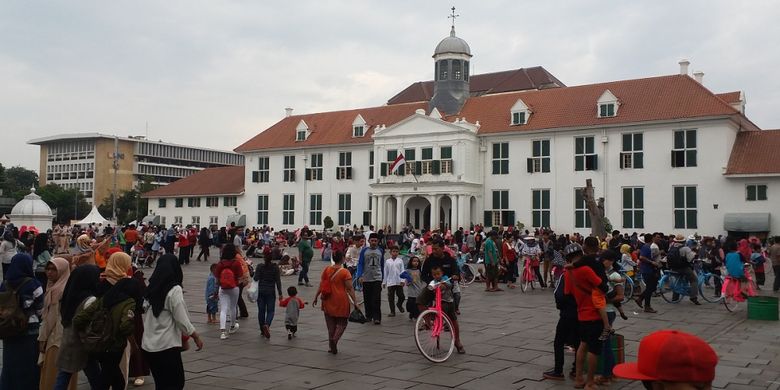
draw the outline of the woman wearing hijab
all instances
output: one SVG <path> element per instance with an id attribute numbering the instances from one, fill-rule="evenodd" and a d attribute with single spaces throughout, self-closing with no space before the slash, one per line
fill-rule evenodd
<path id="1" fill-rule="evenodd" d="M 65 286 L 60 305 L 60 315 L 63 328 L 59 354 L 57 360 L 58 373 L 54 390 L 67 390 L 70 382 L 77 382 L 73 376 L 83 369 L 92 389 L 97 389 L 101 388 L 99 363 L 86 352 L 72 323 L 74 317 L 83 311 L 88 306 L 95 302 L 99 280 L 100 270 L 94 265 L 84 265 L 74 269 Z"/>
<path id="2" fill-rule="evenodd" d="M 48 279 L 48 283 L 44 295 L 44 304 L 42 314 L 42 322 L 39 332 L 38 338 L 39 354 L 43 357 L 41 368 L 40 389 L 50 389 L 54 387 L 57 374 L 56 364 L 63 333 L 63 327 L 61 323 L 60 308 L 61 300 L 70 275 L 70 266 L 68 261 L 63 258 L 55 257 L 45 266 L 45 272 Z M 70 381 L 69 389 L 77 389 L 78 382 L 74 379 Z"/>
<path id="3" fill-rule="evenodd" d="M 123 252 L 114 253 L 108 258 L 105 271 L 100 275 L 101 280 L 98 284 L 96 296 L 102 299 L 102 307 L 110 311 L 113 323 L 116 330 L 113 341 L 104 352 L 97 354 L 96 357 L 101 367 L 101 380 L 105 387 L 117 390 L 124 390 L 126 386 L 126 378 L 120 367 L 127 343 L 127 339 L 133 332 L 132 320 L 134 315 L 134 309 L 141 303 L 141 289 L 136 280 L 129 277 L 128 272 L 131 268 L 131 259 L 129 255 Z M 92 313 L 97 307 L 90 306 L 73 319 L 77 329 L 84 328 L 92 317 Z M 131 307 L 127 310 L 128 303 L 132 303 Z M 119 306 L 119 310 L 114 310 L 115 306 Z"/>
<path id="4" fill-rule="evenodd" d="M 34 270 L 35 276 L 44 288 L 44 293 L 46 289 L 48 282 L 46 270 L 47 263 L 53 258 L 49 249 L 49 239 L 48 234 L 44 233 L 36 235 L 33 245 L 32 252 L 32 256 L 34 263 Z"/>
<path id="5" fill-rule="evenodd" d="M 18 250 L 17 251 L 18 242 L 14 234 L 13 229 L 6 227 L 6 229 L 3 233 L 2 239 L 2 243 L 0 243 L 0 260 L 2 263 L 3 279 L 6 279 L 6 275 L 11 263 L 13 256 L 17 254 Z"/>
<path id="6" fill-rule="evenodd" d="M 196 344 L 198 351 L 202 349 L 203 343 L 191 322 L 185 302 L 181 285 L 183 277 L 180 265 L 175 255 L 165 254 L 159 259 L 156 267 L 149 281 L 145 296 L 143 317 L 144 323 L 144 331 L 142 343 L 142 348 L 150 365 L 156 388 L 162 390 L 183 389 L 185 381 L 183 365 L 181 357 L 182 345 L 182 339 L 187 336 L 191 337 Z"/>
<path id="7" fill-rule="evenodd" d="M 20 306 L 28 317 L 27 328 L 21 335 L 3 338 L 3 352 L 2 373 L 0 373 L 0 390 L 33 389 L 38 388 L 40 369 L 37 363 L 38 357 L 37 339 L 43 305 L 43 288 L 34 276 L 32 258 L 27 254 L 18 254 L 13 257 L 4 281 L 0 287 L 0 293 L 12 289 L 17 292 Z"/>

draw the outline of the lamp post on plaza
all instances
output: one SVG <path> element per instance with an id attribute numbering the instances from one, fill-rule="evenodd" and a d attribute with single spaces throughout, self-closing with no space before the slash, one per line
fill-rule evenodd
<path id="1" fill-rule="evenodd" d="M 307 211 L 306 200 L 306 195 L 307 179 L 308 175 L 306 173 L 308 168 L 307 167 L 307 161 L 308 159 L 306 155 L 304 154 L 303 160 L 304 164 L 303 193 L 303 224 L 301 225 L 306 225 L 306 215 Z"/>

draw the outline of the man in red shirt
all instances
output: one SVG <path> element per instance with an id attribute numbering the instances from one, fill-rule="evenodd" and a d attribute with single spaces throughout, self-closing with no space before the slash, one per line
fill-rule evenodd
<path id="1" fill-rule="evenodd" d="M 578 329 L 580 342 L 576 355 L 576 369 L 575 386 L 582 386 L 586 389 L 597 389 L 594 380 L 594 371 L 597 365 L 598 357 L 602 349 L 602 343 L 599 339 L 603 330 L 603 323 L 593 300 L 593 291 L 599 289 L 602 284 L 602 279 L 588 266 L 576 267 L 577 263 L 596 259 L 593 255 L 584 256 L 578 244 L 571 244 L 565 248 L 565 253 L 573 259 L 574 268 L 568 268 L 564 275 L 564 293 L 573 295 L 577 304 Z M 582 379 L 583 364 L 587 355 L 588 364 L 587 381 Z M 591 256 L 595 258 L 590 260 Z"/>
<path id="2" fill-rule="evenodd" d="M 127 254 L 130 254 L 132 248 L 139 239 L 139 234 L 134 224 L 130 224 L 126 229 L 124 233 L 125 239 L 125 248 L 123 248 Z"/>

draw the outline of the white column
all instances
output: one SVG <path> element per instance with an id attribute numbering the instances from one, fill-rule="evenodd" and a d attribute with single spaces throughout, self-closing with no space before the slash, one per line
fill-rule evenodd
<path id="1" fill-rule="evenodd" d="M 386 201 L 387 196 L 381 194 L 378 198 L 378 209 L 377 207 L 378 214 L 377 221 L 374 225 L 375 229 L 378 229 L 385 224 Z"/>
<path id="2" fill-rule="evenodd" d="M 451 195 L 452 203 L 452 213 L 451 230 L 454 232 L 460 226 L 461 215 L 459 207 L 460 203 L 460 195 L 456 194 L 457 195 Z"/>
<path id="3" fill-rule="evenodd" d="M 430 195 L 426 197 L 430 204 L 430 210 L 428 224 L 431 230 L 438 228 L 438 206 L 440 195 Z"/>
<path id="4" fill-rule="evenodd" d="M 371 213 L 372 211 L 371 220 L 371 224 L 375 225 L 377 224 L 378 214 L 378 196 L 376 195 L 372 195 L 371 198 Z"/>
<path id="5" fill-rule="evenodd" d="M 395 233 L 399 233 L 404 225 L 405 211 L 405 203 L 407 199 L 407 195 L 396 196 L 397 203 L 396 212 L 396 222 L 393 228 Z"/>

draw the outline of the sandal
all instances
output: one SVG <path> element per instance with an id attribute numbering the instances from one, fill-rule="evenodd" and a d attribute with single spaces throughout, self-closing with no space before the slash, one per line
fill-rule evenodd
<path id="1" fill-rule="evenodd" d="M 459 354 L 464 354 L 466 353 L 465 349 L 462 345 L 460 346 L 456 346 L 457 352 Z"/>

